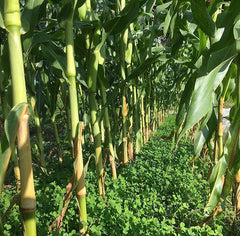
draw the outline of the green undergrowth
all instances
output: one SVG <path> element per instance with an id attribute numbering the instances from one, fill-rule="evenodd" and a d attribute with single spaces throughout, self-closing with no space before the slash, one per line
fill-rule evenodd
<path id="1" fill-rule="evenodd" d="M 193 166 L 189 164 L 193 154 L 193 146 L 191 142 L 180 142 L 177 150 L 171 152 L 172 140 L 164 140 L 170 133 L 174 125 L 174 116 L 170 116 L 146 145 L 139 155 L 135 156 L 134 164 L 118 168 L 118 180 L 112 180 L 109 165 L 106 169 L 107 173 L 105 184 L 105 197 L 106 203 L 98 196 L 93 157 L 90 163 L 86 177 L 88 222 L 90 235 L 128 235 L 132 236 L 149 235 L 227 235 L 230 226 L 228 218 L 224 215 L 208 222 L 205 227 L 200 227 L 205 219 L 203 212 L 207 199 L 209 191 L 208 183 L 206 182 L 207 166 L 199 160 Z M 73 171 L 70 150 L 66 150 L 64 154 L 65 159 L 61 168 L 57 165 L 55 160 L 47 166 L 49 176 L 42 174 L 38 168 L 34 168 L 37 203 L 37 226 L 38 235 L 46 236 L 48 228 L 61 211 L 62 199 L 65 192 L 65 187 Z M 63 220 L 63 225 L 60 234 L 54 231 L 49 235 L 78 235 L 78 210 L 74 196 L 69 205 L 68 210 Z M 4 223 L 4 229 L 5 235 L 22 235 L 22 228 L 17 206 L 13 207 Z M 6 211 L 13 197 L 13 190 L 10 185 L 5 187 L 0 200 L 0 214 Z M 84 152 L 86 160 L 90 154 L 90 150 Z"/>

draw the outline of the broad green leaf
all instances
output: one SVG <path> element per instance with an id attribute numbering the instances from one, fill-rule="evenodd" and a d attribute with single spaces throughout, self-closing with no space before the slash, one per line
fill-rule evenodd
<path id="1" fill-rule="evenodd" d="M 211 37 L 214 36 L 215 26 L 215 24 L 212 19 L 207 10 L 205 0 L 191 0 L 191 6 L 193 14 L 194 19 L 202 31 L 206 33 L 207 35 Z"/>
<path id="2" fill-rule="evenodd" d="M 206 138 L 206 143 L 209 143 L 210 142 L 212 137 L 216 130 L 216 128 L 218 124 L 217 116 L 218 114 L 218 108 L 219 107 L 215 106 L 212 111 L 211 116 L 208 121 L 207 125 L 209 130 L 208 133 L 207 140 Z"/>
<path id="3" fill-rule="evenodd" d="M 43 4 L 44 0 L 27 0 L 22 13 L 21 15 L 22 27 L 25 33 L 31 30 L 32 31 L 37 23 L 37 22 L 39 18 L 39 9 L 42 4 Z"/>
<path id="4" fill-rule="evenodd" d="M 220 28 L 224 28 L 228 30 L 226 31 L 230 31 L 230 28 L 231 30 L 233 26 L 236 21 L 236 19 L 239 19 L 240 11 L 240 7 L 239 0 L 232 0 L 228 8 L 225 3 L 225 7 L 227 7 L 227 9 L 220 15 L 218 16 L 221 16 L 217 18 L 217 27 Z"/>
<path id="5" fill-rule="evenodd" d="M 214 167 L 211 174 L 209 181 L 211 190 L 210 195 L 208 201 L 204 210 L 207 215 L 211 214 L 214 208 L 215 208 L 219 201 L 221 196 L 223 186 L 223 182 L 222 179 L 227 167 L 227 163 L 224 154 L 217 162 Z"/>
<path id="6" fill-rule="evenodd" d="M 214 47 L 222 48 L 234 42 L 235 42 L 237 46 L 238 39 L 237 41 L 234 39 L 233 30 L 234 32 L 233 28 L 235 24 L 240 18 L 240 7 L 239 0 L 232 0 L 229 7 L 227 7 L 225 11 L 221 14 L 219 16 L 216 23 L 218 28 L 224 28 L 224 32 L 223 33 L 220 41 L 215 43 Z M 237 35 L 237 32 L 234 33 Z"/>
<path id="7" fill-rule="evenodd" d="M 117 34 L 122 32 L 135 20 L 139 13 L 139 9 L 141 5 L 139 0 L 133 0 L 131 1 L 130 1 L 122 11 L 119 16 L 117 16 L 113 19 L 105 23 L 103 26 L 106 32 L 110 34 Z"/>
<path id="8" fill-rule="evenodd" d="M 151 57 L 147 59 L 135 69 L 132 72 L 128 77 L 128 80 L 135 78 L 144 72 L 151 66 L 155 63 L 160 60 L 160 55 L 156 55 L 156 56 Z"/>
<path id="9" fill-rule="evenodd" d="M 176 13 L 175 10 L 177 3 L 177 2 L 178 1 L 174 0 L 171 6 L 170 7 L 169 12 L 168 10 L 167 15 L 165 19 L 164 26 L 164 32 L 163 32 L 165 36 L 167 33 L 169 28 L 174 15 L 175 15 L 175 20 L 177 15 L 174 13 Z"/>
<path id="10" fill-rule="evenodd" d="M 66 57 L 64 53 L 61 49 L 51 42 L 47 43 L 41 44 L 41 47 L 44 58 L 54 67 L 62 71 L 62 75 L 65 76 L 66 66 Z"/>
<path id="11" fill-rule="evenodd" d="M 198 56 L 199 56 L 204 52 L 206 48 L 206 44 L 207 40 L 205 35 L 202 31 L 201 29 L 198 30 L 199 34 L 199 49 Z"/>
<path id="12" fill-rule="evenodd" d="M 205 144 L 207 138 L 209 133 L 209 130 L 207 126 L 206 126 L 201 130 L 197 131 L 194 138 L 194 150 L 195 156 L 199 156 L 204 144 Z"/>
<path id="13" fill-rule="evenodd" d="M 175 13 L 172 18 L 171 20 L 170 27 L 170 33 L 172 39 L 174 35 L 174 30 L 176 22 L 177 16 L 179 14 Z"/>
<path id="14" fill-rule="evenodd" d="M 239 141 L 240 129 L 240 110 L 238 109 L 233 121 L 230 127 L 230 131 L 228 139 L 226 143 L 227 149 L 226 159 L 228 164 L 228 167 L 225 179 L 224 187 L 222 195 L 224 199 L 225 198 L 226 198 L 230 191 L 232 186 L 232 182 L 240 167 L 240 157 L 239 159 L 240 151 Z"/>
<path id="15" fill-rule="evenodd" d="M 9 147 L 0 154 L 0 195 L 1 197 L 2 187 L 3 185 L 6 172 L 13 148 L 15 144 L 15 140 L 17 135 L 17 131 L 19 126 L 19 123 L 22 121 L 23 115 L 27 113 L 28 105 L 25 103 L 20 103 L 12 108 L 12 109 L 9 113 L 5 121 L 4 127 L 6 136 L 9 144 Z"/>
<path id="16" fill-rule="evenodd" d="M 205 144 L 209 134 L 211 135 L 211 133 L 209 133 L 209 126 L 208 128 L 207 124 L 209 120 L 212 116 L 212 110 L 210 110 L 206 116 L 201 121 L 200 125 L 198 127 L 198 131 L 197 131 L 195 136 L 194 137 L 194 151 L 196 156 L 200 155 L 200 153 L 202 149 L 204 144 Z"/>
<path id="17" fill-rule="evenodd" d="M 166 11 L 168 7 L 172 4 L 172 1 L 169 1 L 169 2 L 162 4 L 156 7 L 156 11 L 155 9 L 156 14 L 158 14 L 162 12 L 162 11 Z"/>
<path id="18" fill-rule="evenodd" d="M 57 104 L 57 96 L 59 91 L 60 81 L 59 79 L 55 79 L 53 80 L 48 82 L 47 85 L 48 90 L 47 93 L 47 97 L 49 108 L 51 115 L 52 116 L 53 116 L 56 110 Z"/>
<path id="19" fill-rule="evenodd" d="M 32 48 L 36 46 L 37 45 L 44 43 L 49 42 L 52 37 L 51 35 L 43 31 L 44 32 L 38 32 L 33 35 L 32 44 L 31 46 Z"/>
<path id="20" fill-rule="evenodd" d="M 187 112 L 189 108 L 191 97 L 194 90 L 195 83 L 196 79 L 196 73 L 194 73 L 188 81 L 182 94 L 179 106 L 178 112 L 176 118 L 176 126 L 180 127 L 185 118 Z"/>
<path id="21" fill-rule="evenodd" d="M 227 72 L 232 61 L 234 57 L 230 57 L 230 58 L 225 61 L 224 61 L 217 66 L 213 69 L 206 75 L 197 78 L 196 82 L 191 101 L 184 125 L 184 126 L 179 136 L 179 139 L 183 136 L 185 132 L 195 124 L 203 117 L 209 112 L 212 107 L 212 98 L 216 83 L 220 83 L 223 79 Z"/>

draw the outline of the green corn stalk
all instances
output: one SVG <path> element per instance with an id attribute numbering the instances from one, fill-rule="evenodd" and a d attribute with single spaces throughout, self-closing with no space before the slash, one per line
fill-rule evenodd
<path id="1" fill-rule="evenodd" d="M 98 120 L 97 111 L 97 107 L 96 94 L 97 90 L 96 89 L 97 77 L 98 65 L 99 55 L 99 51 L 95 50 L 89 55 L 89 59 L 87 67 L 88 73 L 88 86 L 89 100 L 90 110 L 91 122 L 94 138 L 95 151 L 96 159 L 96 168 L 98 183 L 99 190 L 99 194 L 102 195 L 103 186 L 102 185 L 103 168 L 102 161 L 102 156 L 101 137 L 100 128 Z"/>
<path id="2" fill-rule="evenodd" d="M 78 102 L 76 86 L 76 71 L 74 53 L 74 48 L 73 25 L 73 16 L 75 7 L 77 3 L 77 0 L 75 0 L 74 3 L 73 9 L 69 17 L 63 23 L 65 29 L 66 43 L 67 65 L 66 70 L 66 74 L 69 81 L 69 92 L 70 104 L 71 124 L 73 147 L 73 156 L 75 156 L 76 162 L 75 170 L 77 181 L 76 195 L 79 203 L 80 209 L 79 215 L 81 231 L 87 231 L 87 222 L 86 199 L 86 190 L 84 176 L 84 170 L 82 150 L 82 126 L 79 121 L 78 108 Z M 82 226 L 84 221 L 86 226 Z M 69 4 L 73 1 L 69 0 Z"/>
<path id="3" fill-rule="evenodd" d="M 100 127 L 98 119 L 98 114 L 97 112 L 98 106 L 96 98 L 97 88 L 97 81 L 98 67 L 100 52 L 96 47 L 100 41 L 100 29 L 96 28 L 93 34 L 86 33 L 86 46 L 89 51 L 87 58 L 87 82 L 88 86 L 89 102 L 91 122 L 92 129 L 94 137 L 95 155 L 96 170 L 99 192 L 101 196 L 103 193 L 103 186 L 102 179 L 104 170 L 103 168 L 102 155 L 101 136 Z M 86 20 L 91 22 L 94 18 L 94 14 L 91 5 L 91 1 L 87 0 L 78 10 L 80 20 Z"/>
<path id="4" fill-rule="evenodd" d="M 20 208 L 22 213 L 24 226 L 25 231 L 27 235 L 36 235 L 36 224 L 35 215 L 36 205 L 36 201 L 33 178 L 32 163 L 30 143 L 29 130 L 28 125 L 29 115 L 27 111 L 23 117 L 22 121 L 19 125 L 17 137 L 18 143 L 18 147 L 20 162 L 21 187 L 21 191 Z M 20 103 L 27 102 L 27 98 L 24 73 L 22 50 L 20 35 L 21 22 L 20 17 L 20 9 L 18 0 L 4 0 L 4 20 L 8 35 L 9 51 L 11 71 L 12 79 L 13 101 L 13 106 Z"/>
<path id="5" fill-rule="evenodd" d="M 54 131 L 55 136 L 57 145 L 58 155 L 59 164 L 61 165 L 63 161 L 62 154 L 63 153 L 62 150 L 60 142 L 60 140 L 57 127 L 55 116 L 56 118 L 56 116 L 55 112 L 54 112 L 51 118 L 51 121 L 53 125 Z"/>
<path id="6" fill-rule="evenodd" d="M 117 179 L 117 175 L 115 161 L 115 154 L 112 141 L 111 128 L 110 121 L 109 117 L 108 108 L 106 105 L 107 101 L 106 89 L 104 84 L 100 78 L 100 83 L 101 91 L 102 101 L 104 108 L 104 125 L 106 134 L 105 145 L 108 149 L 109 147 L 109 159 L 112 171 L 112 175 L 113 179 Z M 100 58 L 99 63 L 104 69 L 104 59 L 101 55 Z M 104 75 L 104 70 L 103 73 Z"/>
<path id="7" fill-rule="evenodd" d="M 127 113 L 128 115 L 127 106 L 127 99 L 126 97 L 127 89 L 126 85 L 123 86 L 122 97 L 122 132 L 123 152 L 123 164 L 126 165 L 128 164 L 128 145 L 127 140 L 128 142 L 127 135 Z M 123 82 L 126 78 L 125 63 L 125 61 L 127 51 L 128 33 L 128 29 L 121 34 L 120 39 L 120 65 L 121 75 Z M 126 5 L 126 1 L 124 0 L 120 0 L 119 5 L 121 11 Z"/>
<path id="8" fill-rule="evenodd" d="M 143 143 L 146 143 L 146 133 L 145 120 L 145 116 L 144 101 L 144 96 L 142 93 L 141 98 L 141 122 L 142 120 L 141 124 L 141 128 L 142 132 L 141 130 L 143 137 L 143 142 L 141 143 L 141 147 L 143 147 Z"/>
<path id="9" fill-rule="evenodd" d="M 132 110 L 129 119 L 130 126 L 129 127 L 129 134 L 128 149 L 128 153 L 130 161 L 133 163 L 133 113 Z M 125 60 L 127 65 L 126 66 L 126 70 L 128 75 L 130 74 L 131 70 L 132 55 L 133 47 L 133 42 L 131 41 L 128 42 L 127 48 L 125 52 Z M 133 106 L 133 87 L 131 84 L 130 89 L 129 97 L 129 102 L 131 105 L 132 108 Z M 129 29 L 130 27 L 130 31 L 133 31 L 133 23 L 131 23 Z"/>
<path id="10" fill-rule="evenodd" d="M 133 88 L 134 110 L 134 127 L 136 136 L 135 147 L 135 153 L 138 154 L 140 152 L 141 148 L 141 135 L 142 137 L 141 132 L 140 121 L 140 117 L 139 106 L 137 98 L 137 89 L 135 85 Z"/>

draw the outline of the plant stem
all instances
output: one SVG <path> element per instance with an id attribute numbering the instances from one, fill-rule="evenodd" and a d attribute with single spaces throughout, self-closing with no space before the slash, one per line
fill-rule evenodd
<path id="1" fill-rule="evenodd" d="M 78 102 L 76 86 L 76 71 L 74 53 L 74 48 L 73 25 L 73 11 L 72 13 L 72 17 L 65 21 L 66 48 L 67 58 L 67 65 L 66 74 L 70 83 L 69 87 L 70 109 L 71 118 L 72 134 L 72 139 L 74 144 L 73 155 L 76 154 L 75 160 L 77 161 L 76 165 L 75 170 L 77 178 L 77 185 L 76 194 L 80 207 L 79 212 L 80 218 L 80 231 L 87 231 L 87 221 L 86 200 L 86 190 L 84 176 L 84 170 L 82 148 L 82 127 L 83 127 L 82 123 L 79 123 L 78 106 Z M 82 224 L 83 220 L 86 224 L 84 228 Z"/>
<path id="2" fill-rule="evenodd" d="M 36 221 L 35 219 L 36 201 L 33 178 L 32 163 L 30 141 L 28 126 L 29 114 L 26 112 L 21 123 L 20 122 L 17 137 L 18 143 L 18 147 L 20 162 L 21 188 L 21 194 L 20 207 L 22 212 L 25 230 L 27 235 L 36 236 Z M 5 24 L 8 34 L 9 53 L 11 70 L 12 80 L 13 105 L 15 105 L 23 102 L 27 103 L 27 98 L 24 73 L 22 50 L 20 35 L 21 22 L 20 17 L 20 9 L 18 0 L 4 0 L 4 16 Z"/>
<path id="3" fill-rule="evenodd" d="M 106 145 L 109 149 L 110 153 L 110 155 L 109 159 L 112 171 L 112 175 L 113 179 L 117 179 L 117 175 L 115 163 L 115 155 L 112 142 L 111 129 L 110 124 L 108 111 L 108 107 L 104 107 L 104 122 L 106 134 Z M 106 93 L 106 89 L 102 81 L 100 81 L 101 85 L 101 93 L 103 102 L 103 106 L 105 106 L 107 101 Z"/>
<path id="4" fill-rule="evenodd" d="M 134 125 L 136 137 L 135 146 L 135 153 L 138 154 L 140 152 L 141 148 L 141 136 L 140 121 L 140 117 L 139 106 L 137 98 L 137 89 L 135 85 L 133 88 L 134 105 Z"/>
<path id="5" fill-rule="evenodd" d="M 60 140 L 59 136 L 56 122 L 55 117 L 55 113 L 54 113 L 51 119 L 53 125 L 54 131 L 55 136 L 57 145 L 58 156 L 59 164 L 61 165 L 63 160 L 62 155 L 62 149 L 60 144 Z"/>
<path id="6" fill-rule="evenodd" d="M 223 123 L 222 125 L 223 119 L 223 107 L 224 99 L 222 98 L 220 98 L 219 102 L 218 117 L 218 130 L 219 146 L 219 159 L 222 156 L 223 152 Z"/>
<path id="7" fill-rule="evenodd" d="M 18 141 L 18 149 L 20 160 L 20 164 L 21 186 L 21 196 L 20 205 L 23 217 L 24 223 L 24 227 L 27 235 L 36 235 L 36 221 L 35 219 L 36 201 L 33 178 L 32 163 L 31 154 L 31 150 L 29 134 L 28 126 L 29 114 L 25 114 L 22 121 L 19 126 L 17 137 Z"/>
<path id="8" fill-rule="evenodd" d="M 126 85 L 123 86 L 122 95 L 122 132 L 123 152 L 123 164 L 126 165 L 128 164 L 128 153 L 127 134 L 127 113 L 128 115 L 127 106 L 127 99 L 126 97 L 127 89 Z M 128 29 L 121 34 L 120 39 L 120 64 L 121 76 L 123 81 L 126 79 L 125 62 L 127 46 L 128 38 Z M 124 9 L 126 2 L 125 0 L 120 0 L 120 10 Z"/>
<path id="9" fill-rule="evenodd" d="M 37 111 L 36 108 L 36 98 L 33 96 L 32 95 L 30 99 L 31 103 L 32 109 L 34 113 L 34 117 L 37 133 L 37 137 L 38 147 L 40 155 L 40 161 L 42 166 L 45 167 L 46 167 L 46 164 L 44 156 L 44 152 L 43 141 L 41 129 L 39 116 Z"/>

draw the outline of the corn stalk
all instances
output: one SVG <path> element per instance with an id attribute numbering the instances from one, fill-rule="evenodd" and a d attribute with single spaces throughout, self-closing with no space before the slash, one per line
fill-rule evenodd
<path id="1" fill-rule="evenodd" d="M 20 163 L 21 187 L 21 191 L 20 208 L 22 213 L 24 226 L 25 231 L 27 235 L 36 235 L 36 224 L 35 215 L 36 205 L 36 201 L 33 178 L 32 163 L 30 141 L 28 124 L 29 116 L 26 112 L 19 126 L 17 136 L 18 144 L 18 148 Z M 20 17 L 20 9 L 18 0 L 4 0 L 4 16 L 5 26 L 7 30 L 8 34 L 9 51 L 11 71 L 12 80 L 13 100 L 13 104 L 16 105 L 20 103 L 27 102 L 27 98 L 24 73 L 22 50 L 20 35 L 21 22 Z"/>

